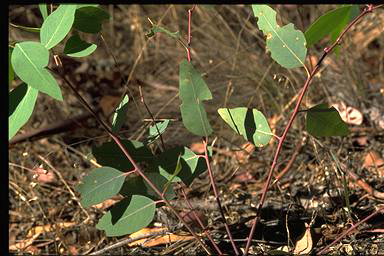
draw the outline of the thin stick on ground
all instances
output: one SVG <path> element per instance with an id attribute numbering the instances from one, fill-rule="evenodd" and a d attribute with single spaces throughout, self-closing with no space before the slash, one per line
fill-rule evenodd
<path id="1" fill-rule="evenodd" d="M 148 234 L 144 234 L 136 237 L 124 239 L 112 245 L 105 247 L 102 249 L 98 251 L 92 253 L 89 255 L 102 255 L 109 251 L 123 246 L 129 243 L 130 243 L 143 239 L 149 238 L 153 238 L 167 234 L 169 232 L 166 230 L 161 230 L 163 231 L 153 232 L 152 232 Z"/>
<path id="2" fill-rule="evenodd" d="M 38 158 L 43 161 L 46 165 L 48 165 L 51 170 L 53 170 L 67 189 L 71 195 L 73 199 L 77 202 L 81 209 L 86 215 L 87 217 L 85 221 L 84 219 L 84 223 L 86 223 L 90 220 L 90 216 L 86 210 L 81 206 L 80 201 L 76 195 L 65 180 L 61 174 L 61 172 L 56 169 L 50 162 L 43 157 L 39 155 L 38 154 Z"/>
<path id="3" fill-rule="evenodd" d="M 288 132 L 298 112 L 303 98 L 313 78 L 317 72 L 325 57 L 338 45 L 345 34 L 352 26 L 364 16 L 369 13 L 373 11 L 373 5 L 368 5 L 361 14 L 356 17 L 343 31 L 334 43 L 330 47 L 326 47 L 322 56 L 319 60 L 314 69 L 310 73 L 301 91 L 296 104 L 295 108 L 281 137 L 278 144 L 268 176 L 262 191 L 262 195 L 259 203 L 257 209 L 256 216 L 254 219 L 252 227 L 250 232 L 248 238 L 245 250 L 244 255 L 247 255 L 251 244 L 252 238 L 256 228 L 256 226 L 260 219 L 260 212 L 266 198 L 266 194 L 270 185 L 274 170 L 276 166 L 279 155 Z"/>
<path id="4" fill-rule="evenodd" d="M 70 81 L 63 75 L 50 69 L 49 70 L 63 79 L 83 105 L 88 111 L 92 113 L 96 120 L 105 130 L 112 139 L 118 146 L 127 158 L 133 165 L 133 170 L 142 177 L 155 192 L 157 194 L 184 225 L 206 252 L 211 255 L 209 250 L 199 237 L 192 229 L 184 220 L 176 210 L 170 203 L 169 201 L 154 184 L 144 173 L 126 149 L 122 143 L 119 137 L 114 134 L 108 124 L 104 120 L 100 118 L 97 114 L 85 100 L 77 91 Z"/>
<path id="5" fill-rule="evenodd" d="M 336 239 L 319 252 L 318 251 L 317 255 L 321 255 L 322 254 L 327 253 L 331 246 L 332 246 L 338 242 L 347 235 L 354 230 L 360 225 L 363 223 L 364 223 L 379 213 L 384 213 L 384 206 L 382 206 L 365 218 L 357 223 L 353 225 Z"/>

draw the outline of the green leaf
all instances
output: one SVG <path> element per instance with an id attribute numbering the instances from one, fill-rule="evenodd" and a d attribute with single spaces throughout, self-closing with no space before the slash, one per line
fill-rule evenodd
<path id="1" fill-rule="evenodd" d="M 181 181 L 187 185 L 190 185 L 194 178 L 195 178 L 206 170 L 206 164 L 203 158 L 201 158 L 192 151 L 186 147 L 175 147 L 177 148 L 170 149 L 160 154 L 152 163 L 149 168 L 150 171 L 159 173 L 169 181 L 174 182 L 179 182 Z M 179 155 L 180 157 L 181 170 L 176 173 L 177 167 L 179 159 Z"/>
<path id="2" fill-rule="evenodd" d="M 112 209 L 109 211 L 101 218 L 96 226 L 97 229 L 101 230 L 105 230 L 107 236 L 121 236 L 132 233 L 141 229 L 145 227 L 150 224 L 153 219 L 155 212 L 155 202 L 149 198 L 144 196 L 138 195 L 134 195 L 131 197 L 125 198 L 118 203 L 114 205 Z"/>
<path id="3" fill-rule="evenodd" d="M 117 169 L 121 171 L 129 171 L 133 169 L 133 165 L 131 163 L 124 154 L 114 141 L 104 143 L 99 147 L 92 147 L 92 153 L 98 163 L 104 166 L 109 166 Z M 130 140 L 121 140 L 122 143 L 133 158 L 137 163 L 142 162 L 150 161 L 154 158 L 152 154 L 148 148 L 144 146 L 144 144 L 138 141 Z"/>
<path id="4" fill-rule="evenodd" d="M 76 188 L 77 191 L 81 193 L 82 198 L 81 203 L 84 207 L 88 207 L 92 205 L 100 203 L 107 199 L 108 199 L 117 194 L 118 194 L 125 180 L 126 174 L 115 169 L 110 167 L 100 167 L 102 168 L 97 168 L 91 171 L 87 176 L 83 178 L 82 182 Z"/>
<path id="5" fill-rule="evenodd" d="M 243 136 L 244 138 L 258 147 L 262 147 L 268 144 L 273 134 L 272 133 L 268 124 L 268 121 L 262 113 L 256 109 L 249 109 L 244 107 L 232 108 L 234 109 L 226 108 L 221 108 L 217 110 L 222 119 L 234 130 L 239 134 Z"/>
<path id="6" fill-rule="evenodd" d="M 86 6 L 76 10 L 75 16 L 75 20 L 73 26 L 75 28 L 79 30 L 80 31 L 87 33 L 97 33 L 101 31 L 104 20 L 108 20 L 110 17 L 108 13 L 102 9 L 98 7 L 92 6 Z"/>
<path id="7" fill-rule="evenodd" d="M 345 136 L 349 133 L 347 124 L 343 122 L 337 110 L 333 107 L 329 108 L 327 104 L 319 104 L 307 110 L 306 128 L 309 133 L 314 136 L 320 137 L 331 136 Z"/>
<path id="8" fill-rule="evenodd" d="M 48 15 L 47 8 L 47 4 L 39 4 L 38 7 L 39 5 L 39 9 L 43 18 L 44 21 L 46 19 Z"/>
<path id="9" fill-rule="evenodd" d="M 128 105 L 129 99 L 128 95 L 125 95 L 123 99 L 120 103 L 118 107 L 117 107 L 113 116 L 112 125 L 112 130 L 113 132 L 117 132 L 120 130 L 124 123 L 126 119 L 126 114 L 128 110 Z"/>
<path id="10" fill-rule="evenodd" d="M 18 86 L 9 93 L 9 141 L 13 137 L 22 126 L 27 122 L 31 115 L 33 111 L 36 100 L 37 99 L 38 91 L 30 86 L 27 86 L 24 82 Z"/>
<path id="11" fill-rule="evenodd" d="M 144 143 L 145 144 L 150 144 L 160 137 L 160 135 L 164 133 L 168 125 L 170 120 L 168 119 L 165 120 L 161 122 L 159 122 L 154 125 L 149 127 L 149 135 L 146 139 Z M 157 125 L 157 130 L 156 128 Z"/>
<path id="12" fill-rule="evenodd" d="M 11 62 L 11 57 L 13 49 L 10 46 L 9 49 L 9 56 L 8 54 L 9 59 L 7 60 L 9 60 L 8 64 L 9 76 L 9 88 L 11 85 L 11 83 L 14 79 L 14 72 Z"/>
<path id="13" fill-rule="evenodd" d="M 129 179 L 125 181 L 119 193 L 124 196 L 127 197 L 134 195 L 141 195 L 154 199 L 152 200 L 157 200 L 162 199 L 149 185 L 140 175 L 135 177 L 129 177 Z M 165 185 L 167 184 L 167 179 L 159 173 L 153 172 L 147 172 L 146 175 L 158 189 L 161 192 L 165 191 L 164 195 L 168 200 L 172 200 L 176 195 L 172 187 L 166 189 Z"/>
<path id="14" fill-rule="evenodd" d="M 163 193 L 165 197 L 169 200 L 171 200 L 176 197 L 176 195 L 172 187 L 168 187 L 167 184 L 168 180 L 162 175 L 160 173 L 152 172 L 146 174 L 146 175 L 152 182 L 155 185 L 159 191 Z M 151 196 L 155 198 L 161 199 L 161 198 L 151 187 L 148 183 L 144 181 L 145 187 L 146 185 L 148 195 Z"/>
<path id="15" fill-rule="evenodd" d="M 19 78 L 29 85 L 42 92 L 47 94 L 56 99 L 62 100 L 62 95 L 59 87 L 56 81 L 50 73 L 44 68 L 48 65 L 49 57 L 49 52 L 44 46 L 37 42 L 22 42 L 16 44 L 11 57 L 11 62 L 15 72 Z"/>
<path id="16" fill-rule="evenodd" d="M 172 175 L 167 182 L 163 187 L 164 187 L 164 191 L 167 191 L 169 186 L 173 181 L 175 177 L 179 174 L 182 169 L 181 160 L 180 162 L 181 156 L 180 154 L 178 157 L 178 158 L 174 173 Z"/>
<path id="17" fill-rule="evenodd" d="M 340 34 L 342 30 L 350 20 L 351 16 L 355 9 L 354 5 L 348 5 L 329 11 L 320 17 L 314 22 L 310 26 L 305 32 L 305 36 L 307 43 L 307 47 L 310 47 L 326 36 L 330 34 L 332 35 L 332 42 L 334 42 Z"/>
<path id="18" fill-rule="evenodd" d="M 78 34 L 74 34 L 74 35 L 70 37 L 67 41 L 64 49 L 64 53 L 69 56 L 72 57 L 83 57 L 87 56 L 91 54 L 95 51 L 97 47 L 95 44 L 89 43 L 86 42 L 81 39 Z"/>
<path id="19" fill-rule="evenodd" d="M 93 7 L 97 7 L 100 5 L 98 4 L 77 4 L 76 7 L 78 9 L 85 7 L 89 7 L 89 6 Z"/>
<path id="20" fill-rule="evenodd" d="M 304 35 L 301 31 L 294 29 L 294 25 L 291 23 L 281 27 L 276 23 L 276 12 L 270 7 L 266 5 L 252 5 L 254 15 L 259 18 L 257 23 L 259 28 L 267 38 L 266 41 L 266 47 L 271 53 L 271 57 L 282 66 L 286 68 L 292 68 L 304 66 L 307 49 Z"/>
<path id="21" fill-rule="evenodd" d="M 190 132 L 200 136 L 207 136 L 212 133 L 212 129 L 209 123 L 206 112 L 203 105 L 203 101 L 212 99 L 212 95 L 208 87 L 198 71 L 194 69 L 193 65 L 186 60 L 183 60 L 180 65 L 179 79 L 180 91 L 180 98 L 182 102 L 180 106 L 183 124 Z"/>
<path id="22" fill-rule="evenodd" d="M 146 33 L 147 38 L 148 37 L 151 37 L 155 35 L 157 33 L 164 33 L 173 38 L 177 38 L 176 39 L 180 37 L 180 35 L 179 31 L 174 32 L 170 32 L 170 31 L 160 26 L 154 25 L 153 25 L 149 32 Z"/>
<path id="23" fill-rule="evenodd" d="M 76 9 L 76 5 L 70 4 L 62 4 L 45 19 L 42 25 L 40 33 L 40 40 L 43 45 L 48 49 L 50 49 L 55 46 L 64 39 L 69 32 L 71 28 L 74 21 L 74 17 Z"/>

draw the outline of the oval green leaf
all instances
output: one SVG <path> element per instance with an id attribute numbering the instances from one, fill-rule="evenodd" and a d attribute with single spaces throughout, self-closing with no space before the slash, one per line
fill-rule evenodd
<path id="1" fill-rule="evenodd" d="M 8 67 L 9 73 L 8 71 L 9 75 L 9 89 L 11 85 L 11 83 L 14 79 L 14 72 L 11 62 L 12 49 L 13 48 L 9 47 L 9 53 L 8 57 L 9 57 Z"/>
<path id="2" fill-rule="evenodd" d="M 338 136 L 343 136 L 348 135 L 349 131 L 347 125 L 341 118 L 338 111 L 333 107 L 329 108 L 327 104 L 320 104 L 313 107 L 306 111 L 307 112 L 306 125 L 306 130 L 312 135 L 317 137 Z"/>
<path id="3" fill-rule="evenodd" d="M 153 199 L 154 200 L 158 200 L 162 198 L 147 184 L 140 175 L 135 177 L 131 177 L 125 181 L 119 193 L 125 197 L 128 197 L 134 195 L 142 195 Z M 168 200 L 172 200 L 176 195 L 172 187 L 173 186 L 167 186 L 168 181 L 165 177 L 158 173 L 154 172 L 147 172 L 146 175 L 158 189 L 161 193 L 161 191 L 165 192 L 164 195 Z"/>
<path id="4" fill-rule="evenodd" d="M 62 100 L 62 95 L 59 87 L 56 81 L 50 73 L 44 68 L 48 65 L 49 57 L 49 52 L 44 46 L 37 42 L 22 42 L 16 44 L 11 57 L 11 61 L 14 71 L 18 76 L 22 80 L 29 85 L 42 92 L 47 94 L 56 99 Z"/>
<path id="5" fill-rule="evenodd" d="M 291 23 L 281 27 L 276 23 L 276 12 L 270 7 L 266 5 L 252 5 L 253 12 L 256 17 L 258 17 L 258 22 L 257 22 L 259 29 L 263 31 L 264 35 L 267 37 L 266 42 L 266 47 L 271 53 L 271 57 L 282 66 L 286 68 L 294 68 L 304 66 L 305 59 L 307 51 L 305 37 L 303 33 L 299 30 L 294 29 L 294 25 Z"/>
<path id="6" fill-rule="evenodd" d="M 249 109 L 244 107 L 232 108 L 234 109 L 226 108 L 221 108 L 217 110 L 222 119 L 234 130 L 239 134 L 243 136 L 244 138 L 258 147 L 262 147 L 268 144 L 273 134 L 270 129 L 268 122 L 264 115 L 256 109 Z"/>
<path id="7" fill-rule="evenodd" d="M 65 54 L 71 57 L 83 57 L 87 56 L 91 54 L 95 51 L 97 47 L 95 44 L 89 43 L 86 42 L 81 39 L 78 34 L 75 34 L 68 39 L 65 46 L 64 51 Z"/>
<path id="8" fill-rule="evenodd" d="M 30 86 L 27 86 L 24 82 L 22 84 L 18 86 L 9 93 L 9 141 L 17 132 L 28 120 L 32 114 L 37 97 L 39 91 Z"/>
<path id="9" fill-rule="evenodd" d="M 69 32 L 71 28 L 74 21 L 74 17 L 76 9 L 76 5 L 70 4 L 62 4 L 45 19 L 42 25 L 40 33 L 40 39 L 41 43 L 48 49 L 50 49 L 55 46 L 64 39 Z"/>
<path id="10" fill-rule="evenodd" d="M 104 166 L 109 166 L 117 169 L 121 171 L 129 171 L 133 169 L 133 165 L 131 163 L 124 154 L 114 141 L 110 141 L 102 144 L 101 146 L 92 148 L 92 154 L 96 159 L 98 163 Z M 141 162 L 150 161 L 154 158 L 150 150 L 142 143 L 138 141 L 130 140 L 121 140 L 123 145 L 137 163 Z"/>
<path id="11" fill-rule="evenodd" d="M 188 148 L 186 147 L 175 147 L 177 148 L 170 149 L 162 153 L 158 156 L 156 158 L 150 166 L 149 169 L 153 172 L 158 172 L 170 182 L 179 182 L 181 181 L 188 186 L 193 180 L 195 178 L 206 170 L 206 164 L 203 158 L 201 158 Z M 181 165 L 181 170 L 178 170 L 178 161 Z M 180 155 L 180 161 L 178 160 Z"/>
<path id="12" fill-rule="evenodd" d="M 212 99 L 212 95 L 208 87 L 203 79 L 197 70 L 193 66 L 193 65 L 186 60 L 183 60 L 180 64 L 179 80 L 180 92 L 180 98 L 182 102 L 180 106 L 181 113 L 184 126 L 193 134 L 206 137 L 212 133 L 212 129 L 209 123 L 206 112 L 203 105 L 203 101 Z"/>
<path id="13" fill-rule="evenodd" d="M 132 233 L 141 229 L 145 227 L 150 224 L 153 219 L 155 212 L 155 202 L 149 198 L 141 195 L 134 195 L 131 197 L 125 198 L 118 203 L 114 205 L 112 209 L 109 211 L 101 218 L 96 226 L 97 229 L 105 231 L 107 236 L 121 236 Z"/>
<path id="14" fill-rule="evenodd" d="M 167 179 L 159 173 L 154 172 L 150 172 L 145 175 L 152 181 L 152 182 L 160 192 L 164 195 L 167 200 L 171 200 L 176 197 L 176 195 L 171 184 L 170 186 Z M 144 181 L 145 187 L 147 188 L 147 192 L 149 196 L 159 199 L 161 199 L 161 198 L 151 187 L 148 183 Z"/>
<path id="15" fill-rule="evenodd" d="M 43 18 L 44 21 L 46 19 L 48 15 L 47 8 L 47 4 L 39 4 L 38 7 L 39 5 L 39 9 Z"/>
<path id="16" fill-rule="evenodd" d="M 117 107 L 113 116 L 112 123 L 112 130 L 113 132 L 117 132 L 120 130 L 124 123 L 126 119 L 126 114 L 128 110 L 128 105 L 129 99 L 128 95 L 125 95 L 123 99 L 120 103 L 118 107 Z"/>
<path id="17" fill-rule="evenodd" d="M 168 119 L 164 120 L 164 121 L 156 123 L 153 125 L 149 127 L 149 135 L 146 139 L 144 143 L 145 144 L 150 144 L 160 137 L 160 135 L 164 133 L 168 125 L 170 120 Z"/>
<path id="18" fill-rule="evenodd" d="M 310 26 L 305 32 L 305 36 L 307 43 L 307 47 L 310 47 L 326 36 L 330 34 L 332 35 L 332 41 L 334 42 L 339 35 L 342 29 L 343 29 L 353 16 L 354 11 L 356 6 L 352 5 L 343 6 L 333 10 L 329 11 L 320 17 L 314 22 Z"/>
<path id="19" fill-rule="evenodd" d="M 117 194 L 118 194 L 125 180 L 126 174 L 115 169 L 110 167 L 101 167 L 93 170 L 83 179 L 81 184 L 76 187 L 76 190 L 81 193 L 81 203 L 84 207 L 88 207 L 92 205 L 100 203 L 107 199 L 108 199 Z"/>
<path id="20" fill-rule="evenodd" d="M 75 20 L 72 26 L 80 31 L 87 33 L 97 33 L 101 31 L 102 27 L 102 23 L 110 18 L 109 14 L 101 8 L 93 6 L 86 6 L 80 8 L 76 10 L 75 16 Z"/>

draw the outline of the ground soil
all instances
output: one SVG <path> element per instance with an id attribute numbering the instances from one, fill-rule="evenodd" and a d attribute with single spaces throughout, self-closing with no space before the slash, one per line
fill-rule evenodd
<path id="1" fill-rule="evenodd" d="M 269 190 L 254 237 L 250 253 L 257 254 L 286 251 L 293 252 L 305 233 L 307 227 L 311 231 L 304 240 L 311 241 L 311 253 L 318 252 L 337 238 L 350 227 L 374 212 L 384 203 L 384 180 L 384 109 L 383 105 L 384 85 L 384 45 L 383 26 L 384 8 L 367 16 L 350 31 L 342 42 L 338 54 L 331 53 L 311 84 L 303 102 L 303 109 L 322 103 L 334 104 L 342 102 L 360 112 L 363 118 L 362 124 L 350 124 L 350 133 L 347 137 L 315 138 L 305 132 L 305 116 L 300 113 L 290 130 L 278 161 L 276 174 L 287 171 Z M 213 95 L 213 100 L 205 102 L 208 116 L 214 131 L 209 143 L 215 142 L 211 164 L 219 190 L 225 214 L 238 248 L 244 248 L 277 143 L 274 139 L 267 147 L 255 149 L 234 133 L 218 116 L 217 109 L 224 106 L 232 107 L 245 106 L 260 109 L 269 120 L 276 134 L 281 134 L 294 107 L 294 99 L 305 82 L 306 75 L 303 69 L 284 69 L 274 62 L 265 50 L 265 39 L 257 27 L 257 22 L 249 5 L 198 5 L 192 15 L 192 64 L 201 72 Z M 86 208 L 81 207 L 75 187 L 95 165 L 90 159 L 91 147 L 109 140 L 107 135 L 62 81 L 58 79 L 65 101 L 60 102 L 40 93 L 32 117 L 9 144 L 9 245 L 12 252 L 19 254 L 88 254 L 108 247 L 127 237 L 110 238 L 94 227 L 107 209 L 108 205 Z M 111 120 L 111 113 L 125 90 L 127 79 L 130 98 L 128 119 L 123 127 L 123 137 L 142 141 L 147 135 L 151 117 L 140 99 L 140 87 L 147 106 L 155 118 L 171 119 L 170 125 L 162 137 L 166 146 L 187 146 L 198 152 L 202 139 L 190 134 L 183 126 L 179 109 L 178 86 L 178 64 L 187 57 L 184 48 L 174 40 L 161 33 L 149 39 L 146 35 L 151 26 L 148 19 L 173 31 L 179 31 L 186 39 L 189 5 L 101 5 L 113 18 L 103 25 L 102 35 L 85 35 L 86 40 L 97 43 L 98 49 L 90 57 L 74 59 L 61 55 L 63 44 L 54 49 L 59 54 L 64 70 L 79 92 L 100 115 Z M 209 182 L 208 176 L 205 172 L 186 190 L 189 201 L 204 221 L 223 252 L 233 255 Z M 384 215 L 379 213 L 330 248 L 329 254 L 384 254 Z M 202 255 L 206 254 L 194 240 L 180 241 L 153 246 L 120 246 L 102 253 L 106 255 L 148 255 L 157 254 Z M 304 31 L 320 15 L 338 6 L 332 5 L 274 5 L 280 24 L 294 23 L 297 29 Z M 9 6 L 9 23 L 33 27 L 41 27 L 42 20 L 37 5 L 23 6 Z M 166 207 L 161 207 L 149 228 L 160 224 L 178 234 L 188 234 Z M 38 39 L 38 34 L 26 32 L 9 24 L 9 42 Z M 308 52 L 314 61 L 321 55 L 324 47 L 329 46 L 329 38 L 325 38 Z M 181 212 L 187 212 L 188 207 L 181 196 L 173 203 Z M 36 176 L 36 168 L 40 166 L 48 172 Z M 10 86 L 16 87 L 21 81 L 16 79 Z M 158 144 L 151 148 L 156 154 L 159 150 Z M 56 68 L 53 60 L 49 67 Z M 212 246 L 206 238 L 207 247 Z"/>

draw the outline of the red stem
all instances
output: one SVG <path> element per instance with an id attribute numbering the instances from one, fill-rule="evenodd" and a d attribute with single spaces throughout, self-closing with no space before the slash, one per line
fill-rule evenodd
<path id="1" fill-rule="evenodd" d="M 210 240 L 212 245 L 215 249 L 218 254 L 219 255 L 223 255 L 223 254 L 217 245 L 214 241 L 212 237 L 208 231 L 207 232 L 206 228 L 202 222 L 200 218 L 193 209 L 193 208 L 189 200 L 188 199 L 186 194 L 183 188 L 184 187 L 181 187 L 181 191 L 184 197 L 186 202 L 192 213 L 195 218 L 204 232 L 207 236 L 209 240 Z"/>
<path id="2" fill-rule="evenodd" d="M 234 251 L 236 255 L 239 255 L 239 253 L 233 239 L 228 225 L 223 211 L 217 190 L 215 181 L 212 170 L 211 169 L 209 159 L 207 148 L 207 141 L 203 140 L 204 148 L 205 152 L 204 156 L 203 156 L 206 162 L 209 176 L 216 201 L 218 205 L 219 211 L 221 215 L 226 231 L 227 234 L 232 246 Z"/>
<path id="3" fill-rule="evenodd" d="M 161 198 L 164 202 L 171 210 L 184 225 L 193 236 L 209 255 L 211 254 L 208 249 L 197 235 L 191 228 L 184 220 L 170 203 L 154 184 L 143 172 L 121 142 L 119 137 L 114 134 L 108 124 L 97 115 L 97 114 L 77 91 L 70 81 L 63 75 L 51 69 L 47 68 L 54 73 L 58 75 L 65 81 L 75 94 L 80 101 L 102 126 L 106 130 L 108 134 L 115 142 L 122 151 L 127 158 L 132 164 L 134 168 L 133 171 L 136 171 L 149 185 Z"/>
<path id="4" fill-rule="evenodd" d="M 332 246 L 338 242 L 352 231 L 356 229 L 358 226 L 367 221 L 371 218 L 375 216 L 377 214 L 381 212 L 384 212 L 384 207 L 381 207 L 375 211 L 365 218 L 357 223 L 353 225 L 346 231 L 330 244 L 328 245 L 323 249 L 319 252 L 316 254 L 319 255 L 326 253 L 329 249 Z"/>
<path id="5" fill-rule="evenodd" d="M 298 112 L 303 98 L 314 76 L 317 72 L 321 64 L 324 59 L 332 50 L 336 45 L 340 43 L 341 39 L 345 34 L 352 26 L 354 24 L 365 15 L 370 12 L 372 12 L 373 7 L 372 5 L 368 5 L 361 14 L 352 21 L 344 30 L 337 39 L 331 46 L 324 49 L 324 53 L 310 74 L 305 83 L 301 91 L 294 110 L 284 131 L 279 141 L 269 173 L 266 181 L 262 191 L 262 195 L 257 209 L 256 216 L 253 223 L 247 242 L 244 255 L 247 255 L 249 248 L 251 244 L 253 235 L 257 224 L 260 219 L 260 212 L 265 200 L 266 196 L 273 174 L 278 158 L 287 134 Z"/>
<path id="6" fill-rule="evenodd" d="M 192 13 L 195 8 L 195 4 L 191 9 L 188 10 L 188 31 L 187 48 L 187 55 L 188 61 L 190 64 L 191 60 L 190 48 L 191 40 L 191 21 Z"/>

